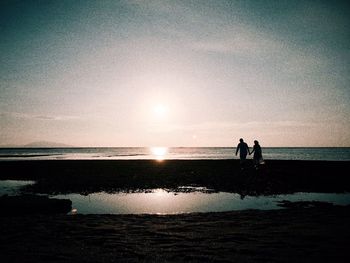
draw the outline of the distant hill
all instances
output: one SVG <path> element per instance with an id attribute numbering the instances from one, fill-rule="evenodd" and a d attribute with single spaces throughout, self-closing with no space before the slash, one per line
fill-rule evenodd
<path id="1" fill-rule="evenodd" d="M 24 147 L 33 148 L 37 147 L 50 148 L 68 147 L 72 147 L 73 146 L 61 143 L 45 141 L 35 141 L 37 142 L 32 142 L 28 144 L 22 146 Z"/>

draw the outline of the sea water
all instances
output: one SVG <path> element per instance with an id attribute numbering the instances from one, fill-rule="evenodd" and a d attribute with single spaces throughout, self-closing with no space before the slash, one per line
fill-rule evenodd
<path id="1" fill-rule="evenodd" d="M 103 192 L 91 194 L 86 196 L 78 194 L 58 195 L 53 197 L 61 199 L 71 199 L 74 213 L 85 214 L 174 214 L 204 212 L 219 212 L 245 210 L 249 209 L 268 210 L 282 209 L 278 204 L 282 201 L 289 201 L 293 202 L 300 201 L 310 201 L 327 202 L 336 205 L 350 205 L 350 193 L 299 193 L 282 195 L 262 196 L 246 196 L 243 198 L 237 193 L 220 192 L 206 193 L 201 192 L 179 193 L 169 192 L 163 189 L 155 189 L 146 193 L 120 193 L 112 194 Z"/>
<path id="2" fill-rule="evenodd" d="M 238 159 L 235 155 L 235 148 L 229 147 L 98 147 L 96 148 L 0 148 L 0 160 L 66 160 L 124 160 L 147 159 L 156 159 L 160 160 L 171 159 Z M 341 161 L 350 161 L 350 147 L 330 148 L 323 147 L 319 148 L 309 147 L 268 147 L 262 148 L 264 160 L 318 160 Z"/>
<path id="3" fill-rule="evenodd" d="M 163 189 L 151 189 L 146 192 L 130 193 L 112 193 L 100 192 L 87 195 L 83 195 L 75 193 L 63 195 L 56 195 L 50 196 L 50 198 L 69 199 L 72 201 L 72 212 L 82 214 L 174 214 L 200 212 L 219 212 L 243 210 L 252 209 L 267 210 L 281 209 L 279 202 L 284 200 L 293 202 L 300 201 L 313 201 L 326 202 L 338 205 L 350 205 L 350 193 L 298 193 L 281 195 L 259 196 L 242 196 L 236 193 L 218 192 L 203 188 L 199 188 L 189 192 L 174 192 Z M 17 195 L 21 194 L 21 187 L 36 183 L 33 181 L 0 180 L 0 199 L 2 195 Z"/>

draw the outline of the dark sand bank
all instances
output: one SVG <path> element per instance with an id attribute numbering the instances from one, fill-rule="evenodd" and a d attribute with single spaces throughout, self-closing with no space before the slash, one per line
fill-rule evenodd
<path id="1" fill-rule="evenodd" d="M 344 262 L 349 262 L 350 258 L 348 241 L 350 237 L 350 207 L 330 207 L 265 211 L 254 210 L 234 212 L 174 215 L 168 216 L 146 215 L 54 215 L 46 216 L 41 215 L 16 217 L 12 216 L 0 216 L 0 246 L 1 262 L 188 262 Z"/>
<path id="2" fill-rule="evenodd" d="M 342 192 L 350 190 L 350 177 L 347 172 L 350 168 L 350 161 L 285 161 L 269 160 L 260 170 L 255 170 L 250 160 L 246 169 L 240 170 L 239 160 L 167 160 L 163 161 L 143 160 L 121 160 L 115 161 L 89 160 L 73 161 L 61 160 L 48 161 L 0 161 L 0 180 L 10 179 L 31 180 L 38 181 L 30 190 L 42 193 L 88 193 L 102 191 L 112 192 L 117 191 L 135 191 L 156 188 L 165 188 L 176 191 L 178 186 L 198 186 L 205 187 L 219 191 L 236 192 L 245 195 L 275 194 L 299 192 Z"/>

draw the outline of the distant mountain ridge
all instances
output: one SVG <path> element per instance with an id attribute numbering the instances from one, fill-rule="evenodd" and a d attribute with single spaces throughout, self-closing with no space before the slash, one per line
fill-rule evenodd
<path id="1" fill-rule="evenodd" d="M 68 147 L 73 147 L 70 145 L 64 144 L 62 143 L 46 141 L 35 141 L 37 142 L 33 142 L 23 145 L 23 147 L 28 148 L 41 147 L 45 148 Z"/>

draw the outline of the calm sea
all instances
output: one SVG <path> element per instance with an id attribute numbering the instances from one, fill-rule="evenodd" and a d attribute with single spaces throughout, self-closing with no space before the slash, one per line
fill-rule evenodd
<path id="1" fill-rule="evenodd" d="M 111 147 L 109 148 L 0 148 L 0 160 L 47 160 L 60 159 L 73 160 L 94 159 L 109 160 L 132 159 L 221 159 L 238 159 L 235 155 L 235 148 L 229 147 L 173 147 L 169 148 L 163 147 Z M 307 148 L 275 147 L 273 148 L 263 148 L 263 155 L 264 159 L 285 160 L 313 160 L 350 161 L 350 147 L 338 148 Z"/>

